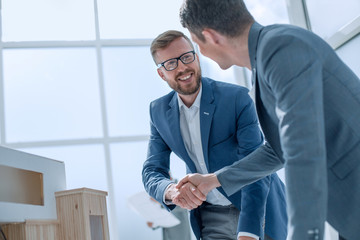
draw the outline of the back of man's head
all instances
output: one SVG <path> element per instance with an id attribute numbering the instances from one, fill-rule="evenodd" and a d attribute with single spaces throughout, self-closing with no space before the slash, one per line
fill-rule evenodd
<path id="1" fill-rule="evenodd" d="M 241 35 L 248 25 L 254 22 L 254 19 L 247 9 L 243 1 L 244 0 L 185 0 L 180 12 L 180 16 L 181 24 L 191 32 L 196 35 L 196 37 L 202 41 L 205 41 L 202 31 L 206 28 L 212 29 L 228 37 L 236 37 Z"/>

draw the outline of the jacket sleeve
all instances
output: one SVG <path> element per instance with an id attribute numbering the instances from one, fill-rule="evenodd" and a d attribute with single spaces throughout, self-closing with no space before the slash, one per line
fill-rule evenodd
<path id="1" fill-rule="evenodd" d="M 238 227 L 238 232 L 250 232 L 262 238 L 264 233 L 263 232 L 267 196 L 268 196 L 270 185 L 271 176 L 267 176 L 241 189 L 241 206 Z M 243 94 L 236 100 L 237 106 L 237 130 L 238 152 L 240 159 L 244 157 L 263 144 L 263 137 L 258 125 L 258 121 L 253 102 L 247 94 Z"/>
<path id="2" fill-rule="evenodd" d="M 164 192 L 169 184 L 174 182 L 170 180 L 169 172 L 170 168 L 170 157 L 171 151 L 160 135 L 156 127 L 153 122 L 151 106 L 150 108 L 150 129 L 151 127 L 150 137 L 148 145 L 147 158 L 143 165 L 142 176 L 143 183 L 145 188 L 149 195 L 155 199 L 160 203 L 168 210 L 172 210 L 176 205 L 166 205 L 163 201 Z"/>
<path id="3" fill-rule="evenodd" d="M 278 157 L 270 146 L 267 142 L 261 146 L 251 153 L 242 159 L 238 161 L 215 172 L 220 183 L 222 188 L 228 196 L 230 196 L 246 186 L 279 170 L 284 166 L 283 160 Z"/>

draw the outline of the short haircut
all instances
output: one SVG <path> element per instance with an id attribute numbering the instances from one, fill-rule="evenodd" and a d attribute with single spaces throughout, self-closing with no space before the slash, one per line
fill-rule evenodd
<path id="1" fill-rule="evenodd" d="M 194 47 L 190 39 L 183 33 L 179 31 L 173 30 L 169 30 L 159 35 L 152 41 L 150 49 L 152 57 L 155 63 L 156 63 L 156 61 L 155 57 L 156 53 L 159 49 L 163 49 L 170 45 L 173 41 L 181 37 L 187 40 L 192 49 L 194 50 Z"/>
<path id="2" fill-rule="evenodd" d="M 248 25 L 254 22 L 254 19 L 247 9 L 243 1 L 244 0 L 185 0 L 180 11 L 180 16 L 181 24 L 191 32 L 196 35 L 196 37 L 202 41 L 206 41 L 202 33 L 205 27 L 215 30 L 228 37 L 236 37 L 241 35 Z"/>

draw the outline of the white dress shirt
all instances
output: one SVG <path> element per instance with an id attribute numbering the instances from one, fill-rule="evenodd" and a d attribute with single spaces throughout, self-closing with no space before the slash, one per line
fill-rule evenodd
<path id="1" fill-rule="evenodd" d="M 203 151 L 202 146 L 200 126 L 200 103 L 202 92 L 202 86 L 200 86 L 199 92 L 194 102 L 190 108 L 185 105 L 177 93 L 179 107 L 180 117 L 180 129 L 184 144 L 188 154 L 191 159 L 194 163 L 198 173 L 205 174 L 209 173 L 205 163 Z M 232 203 L 216 189 L 214 189 L 208 193 L 206 201 L 212 204 L 226 206 Z M 246 232 L 239 232 L 237 237 L 244 236 L 252 237 L 259 240 L 259 236 Z M 165 201 L 165 193 L 164 195 L 164 203 Z M 169 185 L 167 188 L 171 187 Z"/>
<path id="2" fill-rule="evenodd" d="M 200 128 L 200 119 L 199 115 L 200 109 L 200 103 L 202 92 L 202 86 L 200 86 L 199 93 L 191 107 L 189 108 L 186 106 L 178 95 L 178 100 L 180 116 L 180 129 L 184 144 L 188 154 L 191 159 L 194 163 L 196 167 L 197 172 L 203 174 L 209 173 L 205 163 L 202 147 L 201 135 Z M 208 193 L 206 201 L 212 204 L 226 206 L 232 203 L 225 197 L 216 189 L 215 189 Z"/>

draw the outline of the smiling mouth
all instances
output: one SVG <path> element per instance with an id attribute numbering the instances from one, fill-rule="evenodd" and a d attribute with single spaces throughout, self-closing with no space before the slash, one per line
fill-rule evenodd
<path id="1" fill-rule="evenodd" d="M 190 73 L 182 77 L 180 77 L 177 79 L 181 81 L 185 81 L 189 79 L 190 79 L 193 74 L 194 73 Z"/>

